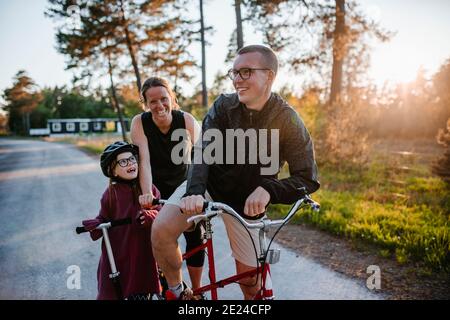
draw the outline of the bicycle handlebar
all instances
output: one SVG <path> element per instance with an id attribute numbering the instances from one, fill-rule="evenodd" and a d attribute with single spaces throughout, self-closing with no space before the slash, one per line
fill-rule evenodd
<path id="1" fill-rule="evenodd" d="M 132 222 L 131 218 L 127 218 L 123 219 L 113 220 L 111 221 L 99 224 L 95 229 L 101 230 L 102 229 L 106 228 L 106 229 L 122 225 L 131 224 Z M 79 234 L 86 232 L 88 232 L 84 226 L 79 226 L 81 227 L 76 227 L 76 233 Z"/>
<path id="2" fill-rule="evenodd" d="M 153 200 L 152 204 L 155 205 L 164 205 L 169 200 L 157 199 L 153 199 Z M 207 209 L 209 201 L 208 203 L 208 201 L 204 201 L 204 202 L 203 206 L 202 211 L 205 211 Z"/>
<path id="3" fill-rule="evenodd" d="M 300 205 L 304 203 L 309 205 L 314 211 L 320 210 L 320 204 L 311 199 L 310 196 L 305 194 L 301 199 L 297 200 L 291 208 L 289 212 L 284 219 L 271 220 L 267 218 L 257 222 L 249 223 L 231 207 L 223 203 L 217 202 L 205 202 L 204 206 L 204 210 L 209 209 L 208 213 L 193 216 L 187 219 L 188 223 L 193 222 L 197 223 L 202 220 L 210 219 L 220 214 L 226 213 L 232 215 L 248 228 L 251 229 L 262 229 L 267 230 L 268 228 L 278 226 L 290 220 L 295 213 L 298 209 Z"/>
<path id="4" fill-rule="evenodd" d="M 200 221 L 213 218 L 219 214 L 223 214 L 224 212 L 233 216 L 244 224 L 247 228 L 252 229 L 254 228 L 259 229 L 269 229 L 267 228 L 278 226 L 290 220 L 302 204 L 307 204 L 315 211 L 320 211 L 320 204 L 315 201 L 306 193 L 304 188 L 298 189 L 303 193 L 301 198 L 295 202 L 284 219 L 271 220 L 267 218 L 257 222 L 251 223 L 248 222 L 231 207 L 229 205 L 219 202 L 204 201 L 203 207 L 202 211 L 210 211 L 203 214 L 195 215 L 187 219 L 188 223 L 194 222 L 197 223 Z M 153 199 L 153 205 L 164 204 L 168 201 L 167 200 L 157 199 Z"/>

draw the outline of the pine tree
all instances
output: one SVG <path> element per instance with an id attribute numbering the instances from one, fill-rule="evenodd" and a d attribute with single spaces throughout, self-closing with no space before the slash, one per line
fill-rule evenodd
<path id="1" fill-rule="evenodd" d="M 170 68 L 175 69 L 176 76 L 180 75 L 182 69 L 193 65 L 192 59 L 187 53 L 183 59 L 179 59 L 187 50 L 187 46 L 180 43 L 186 41 L 187 35 L 183 32 L 188 22 L 179 18 L 180 12 L 183 8 L 183 0 L 170 0 L 166 1 L 158 0 L 135 1 L 111 0 L 81 0 L 77 2 L 78 11 L 73 12 L 69 9 L 74 6 L 72 0 L 49 0 L 50 6 L 46 12 L 47 16 L 62 24 L 56 35 L 58 51 L 70 58 L 66 67 L 91 71 L 83 73 L 89 75 L 96 74 L 99 69 L 107 73 L 110 59 L 117 74 L 126 79 L 130 69 L 133 71 L 136 84 L 136 90 L 139 94 L 143 74 L 158 74 Z M 78 23 L 74 25 L 72 16 L 78 18 Z M 132 68 L 122 63 L 128 60 Z M 103 63 L 103 68 L 99 67 L 99 62 Z"/>
<path id="2" fill-rule="evenodd" d="M 27 74 L 25 70 L 19 70 L 14 78 L 13 86 L 4 90 L 3 97 L 6 103 L 3 107 L 8 116 L 9 129 L 12 133 L 22 135 L 28 135 L 30 127 L 30 114 L 37 106 L 41 98 L 36 85 L 32 79 Z"/>
<path id="3" fill-rule="evenodd" d="M 248 0 L 243 2 L 248 12 L 248 18 L 263 35 L 266 43 L 279 53 L 282 64 L 288 65 L 292 71 L 305 73 L 307 70 L 313 79 L 327 79 L 319 85 L 329 88 L 330 103 L 345 95 L 344 88 L 351 88 L 352 84 L 347 82 L 356 81 L 355 72 L 361 75 L 367 65 L 369 48 L 368 43 L 369 39 L 374 38 L 380 41 L 386 41 L 391 37 L 391 33 L 383 29 L 374 21 L 363 13 L 357 2 L 350 0 L 328 0 L 324 1 L 302 0 Z"/>

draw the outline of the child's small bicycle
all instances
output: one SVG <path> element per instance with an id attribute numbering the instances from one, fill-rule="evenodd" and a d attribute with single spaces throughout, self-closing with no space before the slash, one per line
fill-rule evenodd
<path id="1" fill-rule="evenodd" d="M 95 229 L 102 231 L 106 250 L 107 251 L 108 259 L 111 269 L 111 274 L 108 275 L 111 280 L 117 297 L 120 300 L 124 299 L 120 282 L 120 273 L 117 269 L 115 262 L 113 253 L 110 242 L 108 233 L 108 229 L 114 227 L 122 225 L 131 224 L 131 218 L 127 218 L 123 219 L 115 220 L 99 224 Z M 84 227 L 76 227 L 76 233 L 78 234 L 90 231 Z"/>
<path id="2" fill-rule="evenodd" d="M 244 278 L 261 275 L 261 287 L 253 300 L 270 300 L 274 299 L 269 265 L 277 263 L 280 257 L 280 249 L 269 249 L 275 237 L 284 225 L 287 224 L 299 209 L 308 206 L 317 212 L 320 208 L 320 205 L 309 197 L 304 188 L 299 188 L 299 199 L 293 204 L 288 213 L 283 219 L 275 220 L 271 220 L 266 217 L 257 222 L 249 223 L 245 220 L 232 208 L 224 203 L 216 202 L 204 202 L 204 214 L 196 215 L 189 218 L 187 222 L 196 222 L 205 221 L 205 230 L 203 236 L 205 243 L 183 254 L 183 259 L 187 259 L 200 250 L 206 249 L 209 268 L 209 277 L 210 283 L 192 291 L 195 297 L 201 295 L 206 292 L 211 291 L 211 300 L 218 300 L 217 289 L 236 282 Z M 259 238 L 260 254 L 257 258 L 258 266 L 249 271 L 237 274 L 221 280 L 217 280 L 216 276 L 212 235 L 213 233 L 212 228 L 211 219 L 222 214 L 229 214 L 239 221 L 246 229 L 259 229 Z M 268 245 L 266 242 L 266 234 L 270 228 L 274 228 L 278 227 L 271 238 Z M 164 204 L 166 200 L 155 200 L 153 204 Z M 254 243 L 255 255 L 257 255 L 256 247 Z"/>

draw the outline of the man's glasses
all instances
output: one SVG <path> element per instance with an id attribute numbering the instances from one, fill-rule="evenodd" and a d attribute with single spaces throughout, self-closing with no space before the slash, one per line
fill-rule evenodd
<path id="1" fill-rule="evenodd" d="M 232 69 L 230 69 L 227 74 L 230 79 L 234 81 L 238 74 L 241 78 L 241 79 L 246 80 L 250 78 L 252 74 L 253 71 L 258 70 L 264 70 L 269 71 L 272 69 L 266 68 L 242 68 L 238 70 Z"/>
<path id="2" fill-rule="evenodd" d="M 126 167 L 130 164 L 135 164 L 137 162 L 137 158 L 134 156 L 130 156 L 129 158 L 125 159 L 121 159 L 117 161 L 117 164 L 121 167 Z"/>

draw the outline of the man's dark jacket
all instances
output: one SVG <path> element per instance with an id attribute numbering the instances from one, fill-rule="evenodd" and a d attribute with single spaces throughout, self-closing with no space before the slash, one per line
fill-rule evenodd
<path id="1" fill-rule="evenodd" d="M 310 135 L 301 119 L 294 109 L 287 104 L 278 94 L 273 93 L 260 112 L 248 109 L 239 100 L 237 94 L 223 94 L 218 97 L 204 119 L 202 127 L 203 134 L 210 129 L 217 129 L 221 131 L 223 136 L 223 164 L 216 163 L 208 165 L 204 163 L 191 165 L 189 170 L 187 190 L 185 195 L 204 195 L 206 189 L 214 200 L 228 204 L 243 215 L 243 209 L 247 198 L 259 185 L 270 193 L 270 203 L 279 203 L 290 204 L 299 199 L 298 187 L 306 187 L 307 193 L 313 193 L 320 187 L 317 168 L 314 156 L 313 144 Z M 279 160 L 277 174 L 271 175 L 261 175 L 261 167 L 268 167 L 269 165 L 262 166 L 258 155 L 256 164 L 249 164 L 249 150 L 248 139 L 245 150 L 245 164 L 236 164 L 236 150 L 234 150 L 234 164 L 226 164 L 226 129 L 241 129 L 245 130 L 250 128 L 259 129 L 268 129 L 267 150 L 271 150 L 271 129 L 279 129 Z M 290 177 L 281 180 L 277 178 L 279 170 L 286 160 L 289 166 Z M 206 147 L 212 141 L 203 141 L 202 150 Z"/>

